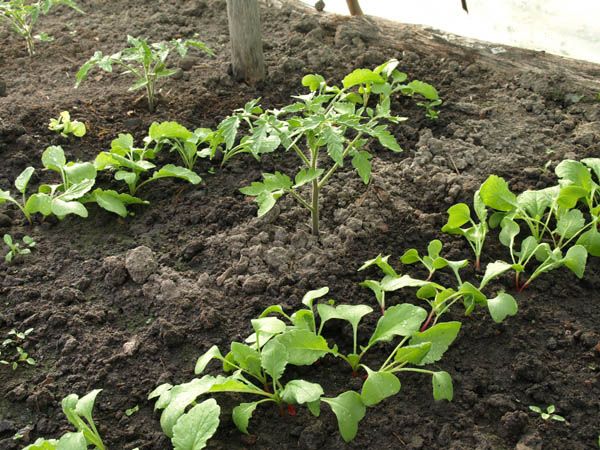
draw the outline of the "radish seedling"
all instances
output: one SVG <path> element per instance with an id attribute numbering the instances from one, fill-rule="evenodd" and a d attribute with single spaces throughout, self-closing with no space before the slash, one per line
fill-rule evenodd
<path id="1" fill-rule="evenodd" d="M 149 136 L 144 139 L 145 147 L 139 148 L 134 146 L 134 137 L 130 134 L 119 134 L 119 137 L 111 142 L 111 148 L 109 152 L 100 152 L 96 158 L 94 165 L 97 170 L 104 170 L 108 169 L 115 170 L 114 176 L 115 180 L 123 181 L 128 185 L 130 193 L 128 198 L 143 202 L 133 197 L 139 189 L 150 182 L 165 178 L 179 178 L 194 184 L 200 183 L 201 179 L 196 173 L 187 168 L 168 164 L 158 168 L 152 161 L 160 149 Z M 149 176 L 143 181 L 144 176 Z"/>
<path id="2" fill-rule="evenodd" d="M 38 20 L 41 15 L 46 15 L 52 7 L 62 5 L 68 6 L 78 12 L 83 13 L 72 0 L 39 0 L 31 3 L 27 0 L 5 0 L 0 3 L 0 18 L 8 22 L 15 32 L 24 38 L 29 56 L 34 55 L 35 40 L 46 41 L 51 40 L 51 37 L 44 33 L 38 35 L 34 35 L 34 28 Z"/>
<path id="3" fill-rule="evenodd" d="M 63 137 L 67 137 L 71 134 L 76 137 L 83 137 L 86 133 L 86 127 L 84 123 L 76 120 L 71 120 L 69 111 L 64 111 L 60 113 L 60 114 L 58 119 L 51 119 L 48 128 L 49 130 L 59 132 Z"/>
<path id="4" fill-rule="evenodd" d="M 176 52 L 181 58 L 186 56 L 190 48 L 198 49 L 211 56 L 214 54 L 205 44 L 199 41 L 190 39 L 186 40 L 180 39 L 149 44 L 145 39 L 127 36 L 128 47 L 112 55 L 105 55 L 100 51 L 96 51 L 92 57 L 80 68 L 76 75 L 76 88 L 87 78 L 89 72 L 92 68 L 97 67 L 106 72 L 112 72 L 114 64 L 126 70 L 122 73 L 132 75 L 135 79 L 128 91 L 134 91 L 145 88 L 149 111 L 154 112 L 157 102 L 157 83 L 160 79 L 174 75 L 178 70 L 169 67 L 167 59 L 172 52 Z"/>
<path id="5" fill-rule="evenodd" d="M 371 160 L 373 156 L 368 147 L 370 140 L 376 139 L 381 146 L 395 152 L 402 150 L 393 135 L 388 129 L 388 123 L 396 124 L 408 119 L 394 115 L 391 111 L 391 100 L 396 93 L 408 92 L 404 82 L 408 76 L 396 69 L 399 61 L 391 60 L 374 69 L 358 69 L 347 75 L 342 81 L 342 87 L 328 85 L 321 75 L 306 75 L 301 83 L 310 90 L 308 94 L 294 96 L 296 101 L 280 109 L 264 110 L 258 104 L 258 100 L 251 101 L 220 124 L 218 129 L 225 146 L 223 164 L 238 154 L 248 153 L 259 159 L 263 155 L 281 148 L 287 151 L 292 150 L 299 159 L 302 168 L 292 177 L 280 172 L 264 173 L 262 180 L 241 189 L 242 193 L 255 198 L 259 216 L 266 214 L 282 196 L 289 194 L 311 213 L 311 232 L 319 236 L 320 192 L 330 179 L 349 160 L 364 184 L 368 183 L 371 176 Z M 250 131 L 236 143 L 236 138 L 241 124 L 246 124 Z M 309 196 L 303 193 L 305 186 L 310 186 Z"/>
<path id="6" fill-rule="evenodd" d="M 479 272 L 481 263 L 480 261 L 486 237 L 489 230 L 487 222 L 487 210 L 480 196 L 480 190 L 474 193 L 473 207 L 479 223 L 472 219 L 470 208 L 464 203 L 459 203 L 453 206 L 448 209 L 448 222 L 443 226 L 442 231 L 450 234 L 463 235 L 471 247 L 475 255 L 475 267 Z M 466 224 L 471 224 L 466 228 L 462 228 Z"/>
<path id="7" fill-rule="evenodd" d="M 96 427 L 93 417 L 93 411 L 95 400 L 101 389 L 97 389 L 90 392 L 81 398 L 75 394 L 71 394 L 63 399 L 61 403 L 62 409 L 68 421 L 74 426 L 77 431 L 65 433 L 59 440 L 39 438 L 32 444 L 22 449 L 25 450 L 87 450 L 89 446 L 93 446 L 93 450 L 107 450 Z"/>
<path id="8" fill-rule="evenodd" d="M 600 235 L 598 228 L 600 205 L 599 186 L 593 179 L 594 172 L 597 178 L 600 171 L 600 159 L 588 159 L 581 162 L 565 160 L 556 167 L 556 173 L 559 178 L 559 185 L 535 191 L 526 191 L 517 196 L 511 192 L 506 181 L 495 175 L 490 176 L 480 188 L 481 196 L 485 205 L 497 211 L 489 219 L 492 226 L 500 225 L 499 239 L 502 244 L 509 248 L 512 263 L 503 263 L 506 270 L 514 269 L 516 288 L 522 291 L 541 274 L 565 266 L 580 278 L 584 275 L 588 253 L 594 256 L 600 256 Z M 521 282 L 520 276 L 532 261 L 540 263 L 530 273 L 526 281 Z M 530 234 L 518 243 L 517 236 L 522 232 L 519 222 L 523 223 Z M 577 207 L 578 203 L 584 205 L 587 211 L 587 216 Z"/>
<path id="9" fill-rule="evenodd" d="M 5 263 L 10 264 L 13 260 L 13 259 L 20 256 L 27 255 L 31 253 L 31 248 L 35 247 L 36 243 L 30 236 L 24 236 L 22 240 L 23 244 L 23 248 L 19 242 L 14 241 L 11 235 L 5 234 L 3 237 L 3 241 L 9 249 L 5 256 Z"/>
<path id="10" fill-rule="evenodd" d="M 232 392 L 252 395 L 260 399 L 249 403 L 241 403 L 233 409 L 232 415 L 234 423 L 240 431 L 247 434 L 249 421 L 256 408 L 261 404 L 275 403 L 283 414 L 283 406 L 288 404 L 290 413 L 295 414 L 294 405 L 306 405 L 313 415 L 319 415 L 319 400 L 323 393 L 321 385 L 298 379 L 285 382 L 282 378 L 287 365 L 310 365 L 329 351 L 326 340 L 307 330 L 296 329 L 288 330 L 284 322 L 274 317 L 263 317 L 251 320 L 254 332 L 249 343 L 232 342 L 230 352 L 223 356 L 216 345 L 212 347 L 198 359 L 195 369 L 197 375 L 202 374 L 210 362 L 215 359 L 222 362 L 224 371 L 232 374 L 228 376 L 215 376 L 207 375 L 177 386 L 161 385 L 149 395 L 149 399 L 157 398 L 155 409 L 163 409 L 161 416 L 161 427 L 177 449 L 177 443 L 192 439 L 203 444 L 197 448 L 202 448 L 218 427 L 220 409 L 213 398 L 197 404 L 197 397 L 206 394 Z"/>
<path id="11" fill-rule="evenodd" d="M 155 152 L 165 146 L 169 147 L 171 151 L 176 151 L 187 169 L 193 170 L 198 158 L 214 157 L 216 150 L 218 144 L 216 132 L 206 128 L 199 128 L 192 132 L 183 126 L 176 122 L 166 122 L 158 123 L 154 122 L 150 127 L 148 137 L 151 142 L 156 144 Z M 202 144 L 208 145 L 200 151 L 197 147 Z"/>
<path id="12" fill-rule="evenodd" d="M 385 274 L 381 280 L 366 280 L 360 284 L 372 290 L 384 314 L 385 310 L 385 296 L 387 292 L 393 292 L 407 287 L 418 288 L 416 296 L 429 304 L 430 310 L 429 315 L 421 327 L 421 331 L 426 330 L 431 324 L 435 325 L 443 314 L 447 312 L 455 303 L 462 301 L 465 308 L 465 315 L 470 315 L 477 305 L 487 307 L 492 318 L 496 322 L 501 322 L 508 316 L 516 315 L 517 305 L 513 297 L 503 292 L 498 293 L 495 298 L 488 298 L 482 291 L 490 281 L 510 269 L 510 265 L 495 263 L 489 264 L 478 287 L 467 281 L 463 281 L 459 271 L 468 265 L 468 260 L 451 261 L 440 256 L 442 245 L 440 241 L 434 240 L 428 244 L 428 255 L 421 258 L 415 248 L 406 251 L 401 259 L 404 263 L 413 263 L 416 258 L 428 270 L 430 277 L 426 280 L 416 279 L 407 274 L 399 275 L 388 262 L 389 256 L 383 257 L 379 255 L 375 258 L 364 263 L 358 270 L 361 271 L 375 265 Z M 448 268 L 452 271 L 456 279 L 457 288 L 448 288 L 430 280 L 437 268 Z"/>
<path id="13" fill-rule="evenodd" d="M 554 405 L 549 405 L 544 412 L 539 406 L 532 405 L 528 407 L 532 411 L 538 414 L 544 420 L 548 420 L 550 419 L 555 421 L 564 422 L 566 421 L 564 417 L 557 414 L 555 414 L 556 409 Z"/>
<path id="14" fill-rule="evenodd" d="M 6 351 L 6 349 L 12 349 L 13 355 L 7 359 L 1 359 L 0 364 L 11 366 L 12 370 L 16 370 L 18 368 L 19 364 L 36 365 L 36 362 L 23 348 L 28 336 L 33 332 L 33 328 L 29 328 L 23 332 L 19 332 L 13 328 L 8 334 L 8 338 L 3 341 L 1 345 L 2 349 Z M 2 355 L 2 351 L 0 351 L 0 358 Z"/>

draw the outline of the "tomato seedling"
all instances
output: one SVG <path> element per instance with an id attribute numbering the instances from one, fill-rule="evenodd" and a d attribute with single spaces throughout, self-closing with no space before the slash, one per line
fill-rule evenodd
<path id="1" fill-rule="evenodd" d="M 169 67 L 167 59 L 172 52 L 176 52 L 181 58 L 186 56 L 190 48 L 199 50 L 211 56 L 215 54 L 202 42 L 190 39 L 178 39 L 149 44 L 146 39 L 127 36 L 128 47 L 112 55 L 105 55 L 100 51 L 96 51 L 92 57 L 80 68 L 76 75 L 76 88 L 87 78 L 91 68 L 97 67 L 106 72 L 112 72 L 114 64 L 126 70 L 122 73 L 134 76 L 134 83 L 130 86 L 129 91 L 136 91 L 140 89 L 145 89 L 149 112 L 154 112 L 157 104 L 157 84 L 160 79 L 174 75 L 178 70 Z"/>
<path id="2" fill-rule="evenodd" d="M 368 150 L 371 139 L 376 139 L 380 145 L 394 152 L 403 151 L 388 128 L 388 123 L 396 124 L 408 119 L 392 114 L 391 101 L 396 93 L 413 95 L 417 91 L 404 84 L 408 75 L 397 70 L 398 60 L 391 60 L 374 69 L 357 69 L 346 76 L 342 81 L 342 87 L 328 85 L 322 76 L 316 74 L 306 75 L 301 83 L 310 90 L 307 94 L 294 96 L 296 101 L 280 109 L 264 110 L 255 99 L 221 123 L 218 129 L 224 144 L 223 164 L 236 155 L 249 153 L 257 159 L 280 148 L 293 151 L 301 163 L 301 167 L 293 178 L 281 172 L 264 173 L 262 180 L 241 189 L 242 193 L 254 198 L 259 207 L 257 216 L 262 216 L 272 209 L 281 197 L 288 194 L 309 211 L 311 218 L 311 230 L 314 235 L 319 236 L 320 193 L 331 178 L 349 160 L 364 184 L 368 184 L 371 177 L 371 160 L 374 154 Z M 241 124 L 246 124 L 249 133 L 237 139 Z M 308 197 L 303 192 L 305 186 L 311 186 Z"/>
<path id="3" fill-rule="evenodd" d="M 35 52 L 35 40 L 48 41 L 53 39 L 45 33 L 34 35 L 34 28 L 40 16 L 45 15 L 55 6 L 64 5 L 80 13 L 84 13 L 73 0 L 40 0 L 30 3 L 26 0 L 5 0 L 0 3 L 0 19 L 4 19 L 11 26 L 13 30 L 25 40 L 27 51 L 29 56 L 33 56 Z"/>
<path id="4" fill-rule="evenodd" d="M 76 120 L 71 120 L 70 113 L 67 111 L 62 111 L 57 119 L 50 119 L 48 130 L 59 132 L 63 137 L 67 137 L 70 135 L 77 137 L 83 137 L 86 133 L 86 127 L 84 123 Z"/>

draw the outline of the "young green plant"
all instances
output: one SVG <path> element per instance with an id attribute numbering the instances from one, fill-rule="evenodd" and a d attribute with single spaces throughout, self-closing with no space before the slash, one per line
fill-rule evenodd
<path id="1" fill-rule="evenodd" d="M 80 13 L 84 13 L 78 7 L 74 1 L 70 0 L 39 0 L 32 2 L 25 0 L 5 0 L 0 3 L 0 18 L 7 22 L 13 30 L 25 40 L 27 51 L 29 56 L 33 56 L 35 52 L 35 41 L 49 41 L 53 39 L 45 33 L 34 35 L 34 29 L 38 20 L 42 15 L 46 15 L 52 7 L 62 5 L 69 7 Z"/>
<path id="2" fill-rule="evenodd" d="M 194 184 L 201 183 L 201 178 L 194 172 L 187 168 L 168 164 L 159 168 L 152 162 L 160 148 L 155 142 L 153 147 L 153 139 L 149 136 L 144 139 L 144 147 L 139 148 L 134 146 L 134 137 L 130 134 L 119 134 L 118 138 L 111 141 L 111 149 L 107 152 L 100 152 L 96 158 L 94 165 L 97 170 L 115 170 L 114 178 L 119 181 L 124 181 L 129 189 L 129 198 L 133 199 L 139 189 L 148 183 L 165 178 L 179 178 Z"/>
<path id="3" fill-rule="evenodd" d="M 183 59 L 191 48 L 199 50 L 211 56 L 215 54 L 202 42 L 190 39 L 178 39 L 149 44 L 146 39 L 127 36 L 128 47 L 112 55 L 105 55 L 100 51 L 96 51 L 92 57 L 80 68 L 76 75 L 76 87 L 80 85 L 87 77 L 91 69 L 97 67 L 106 72 L 112 72 L 114 65 L 126 70 L 122 73 L 134 76 L 134 82 L 128 90 L 133 91 L 145 89 L 149 112 L 154 112 L 157 104 L 157 84 L 159 80 L 174 75 L 178 71 L 168 66 L 168 56 L 175 51 Z"/>
<path id="4" fill-rule="evenodd" d="M 48 130 L 59 132 L 63 137 L 67 137 L 70 135 L 81 138 L 86 134 L 86 127 L 84 123 L 76 120 L 71 120 L 70 113 L 67 111 L 62 111 L 57 119 L 50 119 Z"/>
<path id="5" fill-rule="evenodd" d="M 39 438 L 32 444 L 22 449 L 25 450 L 88 450 L 88 446 L 92 446 L 94 450 L 107 450 L 98 431 L 93 418 L 93 409 L 97 395 L 101 392 L 101 388 L 90 392 L 81 398 L 75 394 L 71 394 L 64 398 L 61 403 L 62 409 L 67 419 L 74 427 L 78 431 L 65 433 L 59 440 Z"/>
<path id="6" fill-rule="evenodd" d="M 24 236 L 22 240 L 23 246 L 17 241 L 14 241 L 11 235 L 6 234 L 2 237 L 4 242 L 9 249 L 5 256 L 5 261 L 8 265 L 17 257 L 18 257 L 30 254 L 33 247 L 35 247 L 36 243 L 30 236 Z"/>
<path id="7" fill-rule="evenodd" d="M 564 417 L 557 414 L 555 414 L 556 409 L 554 405 L 549 405 L 545 411 L 538 406 L 532 405 L 528 407 L 532 411 L 536 413 L 544 420 L 552 420 L 562 422 L 566 421 Z"/>
<path id="8" fill-rule="evenodd" d="M 263 179 L 241 189 L 242 193 L 254 198 L 259 207 L 257 216 L 262 216 L 272 209 L 280 198 L 288 194 L 309 211 L 311 218 L 311 232 L 318 237 L 320 229 L 320 193 L 331 178 L 349 160 L 363 182 L 368 185 L 371 175 L 371 161 L 373 154 L 369 150 L 370 141 L 375 138 L 380 145 L 394 152 L 402 150 L 388 127 L 389 123 L 396 124 L 408 119 L 392 114 L 391 101 L 395 94 L 405 92 L 407 75 L 397 70 L 398 61 L 391 60 L 374 69 L 357 69 L 346 76 L 342 81 L 342 87 L 328 85 L 323 77 L 315 74 L 307 75 L 302 79 L 302 84 L 310 90 L 307 94 L 294 96 L 296 101 L 280 109 L 264 110 L 258 104 L 258 100 L 251 101 L 220 124 L 218 129 L 224 144 L 223 164 L 236 155 L 248 152 L 257 159 L 280 148 L 293 151 L 301 163 L 301 167 L 293 178 L 279 171 L 263 174 Z M 237 142 L 237 135 L 241 124 L 245 124 L 249 131 Z M 309 186 L 309 196 L 304 193 L 305 186 Z"/>
<path id="9" fill-rule="evenodd" d="M 36 365 L 36 362 L 23 348 L 29 335 L 33 332 L 33 328 L 29 328 L 23 332 L 19 332 L 13 328 L 8 334 L 8 338 L 3 341 L 1 345 L 2 350 L 7 351 L 7 350 L 12 351 L 13 354 L 7 359 L 0 359 L 0 364 L 10 366 L 14 371 L 18 368 L 20 364 L 24 364 L 32 366 Z M 3 352 L 0 349 L 0 358 Z"/>

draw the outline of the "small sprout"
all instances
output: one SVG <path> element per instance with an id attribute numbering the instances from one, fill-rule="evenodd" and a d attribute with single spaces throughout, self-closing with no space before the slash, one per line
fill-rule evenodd
<path id="1" fill-rule="evenodd" d="M 543 420 L 549 420 L 549 419 L 561 422 L 566 422 L 565 418 L 557 414 L 554 414 L 556 409 L 554 405 L 550 405 L 546 408 L 546 412 L 539 407 L 534 405 L 528 407 L 532 411 L 540 415 Z"/>
<path id="2" fill-rule="evenodd" d="M 139 405 L 135 405 L 135 406 L 126 410 L 125 413 L 126 416 L 129 417 L 138 412 L 139 410 Z"/>
<path id="3" fill-rule="evenodd" d="M 2 349 L 13 349 L 13 355 L 7 359 L 1 359 L 0 364 L 11 366 L 12 370 L 16 370 L 20 364 L 25 364 L 33 366 L 36 365 L 35 359 L 31 358 L 27 352 L 23 348 L 24 343 L 33 330 L 33 328 L 30 328 L 21 333 L 15 329 L 11 330 L 8 334 L 8 338 L 3 341 L 1 345 Z M 0 349 L 0 356 L 2 355 L 2 351 Z"/>
<path id="4" fill-rule="evenodd" d="M 5 262 L 9 264 L 17 257 L 27 255 L 31 253 L 31 248 L 35 247 L 36 243 L 30 236 L 24 236 L 22 240 L 24 245 L 22 248 L 21 244 L 13 240 L 12 236 L 8 234 L 3 235 L 3 240 L 9 250 L 5 256 Z"/>
<path id="5" fill-rule="evenodd" d="M 26 0 L 8 0 L 0 2 L 0 19 L 7 21 L 15 32 L 25 39 L 27 49 L 29 56 L 33 56 L 34 52 L 34 41 L 48 42 L 54 39 L 44 32 L 33 35 L 33 30 L 40 16 L 46 15 L 53 6 L 65 5 L 78 12 L 83 13 L 73 0 L 39 0 L 29 4 Z"/>
<path id="6" fill-rule="evenodd" d="M 58 119 L 50 119 L 48 130 L 59 132 L 63 137 L 67 137 L 71 134 L 76 137 L 83 137 L 86 133 L 86 127 L 84 123 L 76 120 L 71 121 L 70 114 L 67 110 L 60 113 L 60 114 Z"/>
<path id="7" fill-rule="evenodd" d="M 96 51 L 92 57 L 80 68 L 76 75 L 76 88 L 87 78 L 89 72 L 92 68 L 97 67 L 106 72 L 113 72 L 113 64 L 124 69 L 123 73 L 134 76 L 134 82 L 128 91 L 134 91 L 145 88 L 149 111 L 154 112 L 157 102 L 157 83 L 159 79 L 172 76 L 178 71 L 168 66 L 167 59 L 172 52 L 176 51 L 181 58 L 185 57 L 190 47 L 199 50 L 211 56 L 215 55 L 203 42 L 195 40 L 186 40 L 178 39 L 150 44 L 145 39 L 127 36 L 128 47 L 112 55 L 105 55 L 100 51 Z"/>

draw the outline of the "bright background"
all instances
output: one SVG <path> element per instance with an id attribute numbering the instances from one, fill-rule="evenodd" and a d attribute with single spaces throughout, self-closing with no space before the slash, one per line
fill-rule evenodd
<path id="1" fill-rule="evenodd" d="M 360 0 L 360 4 L 365 14 L 383 17 L 387 19 L 407 23 L 422 24 L 453 33 L 492 42 L 550 52 L 556 54 L 600 63 L 600 0 L 468 0 L 469 14 L 463 11 L 459 0 Z M 325 0 L 326 11 L 344 14 L 348 12 L 345 0 Z M 313 6 L 316 0 L 301 0 Z"/>

